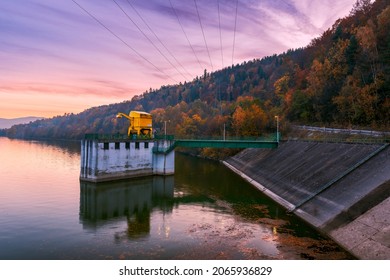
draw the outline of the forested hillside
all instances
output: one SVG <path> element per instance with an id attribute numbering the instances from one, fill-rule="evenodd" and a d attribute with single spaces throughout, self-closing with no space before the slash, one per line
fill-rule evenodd
<path id="1" fill-rule="evenodd" d="M 359 126 L 386 129 L 390 127 L 390 0 L 378 0 L 371 4 L 369 0 L 358 0 L 348 17 L 339 20 L 320 37 L 313 40 L 307 47 L 288 51 L 282 54 L 249 61 L 210 74 L 205 70 L 204 75 L 195 78 L 192 82 L 153 89 L 122 103 L 91 108 L 79 114 L 67 114 L 49 119 L 36 121 L 27 125 L 17 125 L 3 132 L 9 137 L 54 138 L 81 139 L 85 133 L 126 133 L 128 124 L 126 120 L 114 118 L 119 111 L 127 113 L 131 110 L 141 110 L 153 113 L 155 127 L 161 130 L 166 120 L 168 132 L 179 137 L 221 136 L 225 124 L 228 135 L 245 136 L 254 136 L 275 130 L 275 116 L 278 115 L 281 121 L 305 124 L 328 124 L 348 127 Z"/>

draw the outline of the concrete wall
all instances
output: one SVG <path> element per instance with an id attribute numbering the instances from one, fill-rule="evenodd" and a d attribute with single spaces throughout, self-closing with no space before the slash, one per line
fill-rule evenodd
<path id="1" fill-rule="evenodd" d="M 174 170 L 175 164 L 175 162 L 174 141 L 168 140 L 160 140 L 155 142 L 155 148 L 153 160 L 153 170 L 154 174 L 159 175 L 169 175 L 174 174 L 175 168 Z"/>
<path id="2" fill-rule="evenodd" d="M 158 153 L 154 154 L 153 159 L 153 173 L 156 175 L 170 175 L 174 174 L 175 170 L 174 165 L 175 160 L 174 162 L 175 155 L 174 150 L 167 154 L 162 153 Z"/>
<path id="3" fill-rule="evenodd" d="M 118 140 L 114 141 L 90 140 L 82 140 L 81 147 L 81 161 L 80 180 L 85 181 L 97 182 L 115 180 L 133 177 L 147 176 L 155 174 L 162 175 L 174 174 L 174 153 L 173 149 L 170 153 L 153 153 L 154 146 L 158 145 L 158 141 L 150 140 L 130 141 Z"/>
<path id="4" fill-rule="evenodd" d="M 343 240 L 338 229 L 347 225 L 371 209 L 381 203 L 390 196 L 390 148 L 386 145 L 376 145 L 337 143 L 326 143 L 292 141 L 279 144 L 279 148 L 274 150 L 247 149 L 226 161 L 225 164 L 270 197 L 314 226 L 336 240 Z M 387 246 L 388 251 L 383 254 L 378 255 L 378 258 L 390 257 L 390 240 L 388 245 L 377 245 L 382 248 Z M 339 243 L 355 254 L 346 244 Z M 362 258 L 366 256 L 356 253 L 357 257 Z M 333 231 L 338 234 L 338 238 L 333 235 Z M 390 225 L 390 220 L 384 224 Z M 390 212 L 390 209 L 384 210 Z"/>

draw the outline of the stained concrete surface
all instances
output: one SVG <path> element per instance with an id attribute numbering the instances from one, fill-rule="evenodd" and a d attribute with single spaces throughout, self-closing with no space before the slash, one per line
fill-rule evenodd
<path id="1" fill-rule="evenodd" d="M 354 165 L 358 163 L 380 147 L 380 145 L 359 145 L 355 144 L 307 142 L 291 141 L 292 142 L 282 143 L 278 149 L 273 150 L 247 149 L 226 161 L 246 174 L 279 196 L 284 198 L 292 204 L 297 205 L 301 203 L 311 196 L 316 194 L 324 186 L 333 179 L 341 175 Z"/>
<path id="2" fill-rule="evenodd" d="M 389 247 L 389 226 L 387 218 L 390 214 L 390 203 L 385 203 L 390 197 L 390 151 L 389 146 L 379 144 L 375 145 L 338 143 L 326 143 L 295 141 L 283 142 L 276 150 L 247 149 L 227 160 L 225 164 L 260 190 L 320 230 L 336 240 L 341 245 L 357 257 L 363 259 L 390 259 Z M 372 210 L 375 216 L 365 216 Z"/>

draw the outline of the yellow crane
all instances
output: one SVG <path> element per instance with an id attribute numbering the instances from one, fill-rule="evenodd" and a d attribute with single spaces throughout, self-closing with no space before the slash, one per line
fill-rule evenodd
<path id="1" fill-rule="evenodd" d="M 116 116 L 117 118 L 121 118 L 123 117 L 128 119 L 129 121 L 128 136 L 131 137 L 134 135 L 137 137 L 152 138 L 152 115 L 148 113 L 140 111 L 130 111 L 129 115 L 119 112 Z"/>

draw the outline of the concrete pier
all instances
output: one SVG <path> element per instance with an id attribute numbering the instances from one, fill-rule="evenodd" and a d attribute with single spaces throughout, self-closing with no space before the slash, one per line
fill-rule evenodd
<path id="1" fill-rule="evenodd" d="M 295 141 L 280 143 L 279 149 L 274 150 L 246 149 L 223 163 L 241 176 L 261 191 L 283 206 L 289 211 L 294 213 L 336 241 L 359 259 L 390 259 L 390 240 L 389 236 L 390 228 L 389 214 L 390 184 L 390 149 L 388 144 L 368 144 L 326 143 Z"/>
<path id="2" fill-rule="evenodd" d="M 174 162 L 175 158 L 174 147 L 174 142 L 169 140 L 159 140 L 154 143 L 153 154 L 153 164 L 152 162 L 153 170 L 153 174 L 158 175 L 170 175 L 174 174 L 175 170 Z"/>
<path id="3" fill-rule="evenodd" d="M 156 175 L 169 175 L 174 174 L 174 149 L 168 149 L 173 144 L 168 140 L 138 139 L 139 140 L 124 139 L 99 139 L 97 136 L 96 139 L 84 139 L 81 143 L 81 161 L 80 180 L 83 181 L 95 182 L 110 181 L 129 178 Z"/>

